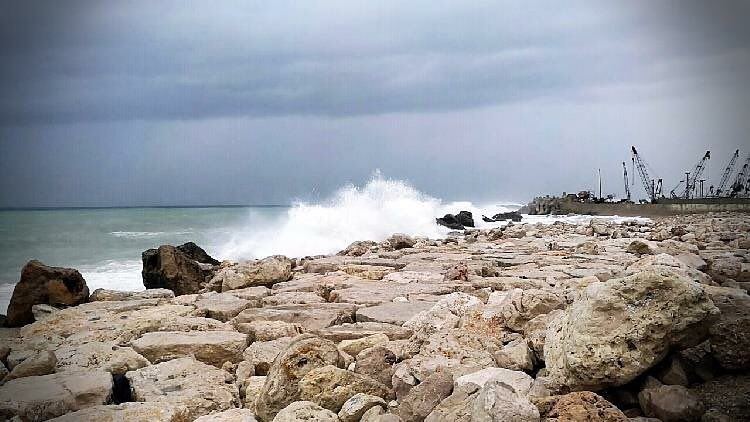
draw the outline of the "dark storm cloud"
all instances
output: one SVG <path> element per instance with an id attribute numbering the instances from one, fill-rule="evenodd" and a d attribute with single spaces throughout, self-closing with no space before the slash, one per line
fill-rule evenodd
<path id="1" fill-rule="evenodd" d="M 465 2 L 224 2 L 219 8 L 212 2 L 11 2 L 0 18 L 0 53 L 3 59 L 0 123 L 4 125 L 106 120 L 211 118 L 227 116 L 320 115 L 356 115 L 408 111 L 453 110 L 545 97 L 576 95 L 611 84 L 637 84 L 662 80 L 666 72 L 671 79 L 693 77 L 685 67 L 743 44 L 748 32 L 739 13 L 723 12 L 686 2 L 599 3 L 577 3 L 551 13 L 560 6 L 555 2 L 536 2 L 519 8 L 519 3 Z"/>
<path id="2" fill-rule="evenodd" d="M 225 2 L 145 1 L 5 1 L 0 8 L 0 206 L 69 206 L 288 203 L 291 198 L 319 199 L 346 182 L 362 183 L 377 167 L 388 177 L 407 179 L 422 191 L 446 199 L 526 200 L 536 194 L 594 188 L 597 167 L 602 169 L 606 192 L 622 193 L 621 161 L 629 160 L 629 146 L 636 144 L 669 188 L 710 148 L 714 157 L 706 174 L 717 180 L 734 148 L 746 148 L 750 124 L 750 24 L 750 3 L 739 1 L 573 1 L 495 2 L 421 1 L 399 2 L 319 1 Z"/>

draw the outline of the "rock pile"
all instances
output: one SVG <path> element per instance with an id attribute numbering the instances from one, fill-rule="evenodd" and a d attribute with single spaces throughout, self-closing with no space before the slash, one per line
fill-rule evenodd
<path id="1" fill-rule="evenodd" d="M 89 297 L 84 285 L 49 280 L 78 280 L 73 270 L 52 269 L 30 262 L 34 282 L 48 295 L 27 307 L 36 320 L 20 320 L 21 328 L 0 328 L 0 418 L 27 420 L 272 421 L 575 421 L 679 421 L 750 420 L 750 332 L 750 220 L 742 214 L 713 214 L 616 223 L 594 219 L 588 224 L 513 224 L 498 229 L 453 233 L 444 239 L 432 240 L 397 234 L 382 242 L 356 242 L 337 255 L 294 259 L 278 256 L 238 263 L 212 261 L 198 246 L 162 247 L 144 253 L 144 284 L 163 287 L 139 292 L 96 291 Z"/>

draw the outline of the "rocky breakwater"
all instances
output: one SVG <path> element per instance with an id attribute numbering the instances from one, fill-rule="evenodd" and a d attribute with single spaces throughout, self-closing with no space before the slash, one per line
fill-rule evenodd
<path id="1" fill-rule="evenodd" d="M 745 214 L 715 214 L 666 218 L 647 222 L 533 225 L 513 223 L 499 229 L 456 232 L 441 240 L 395 235 L 383 242 L 359 241 L 336 255 L 293 259 L 277 256 L 248 262 L 200 263 L 200 278 L 192 265 L 163 265 L 163 288 L 136 292 L 95 291 L 84 303 L 64 308 L 52 307 L 21 328 L 2 328 L 0 354 L 0 416 L 19 420 L 280 421 L 314 420 L 323 421 L 738 421 L 750 419 L 750 327 L 750 222 Z M 150 264 L 144 258 L 144 283 L 152 283 Z M 159 262 L 177 254 L 167 247 Z"/>

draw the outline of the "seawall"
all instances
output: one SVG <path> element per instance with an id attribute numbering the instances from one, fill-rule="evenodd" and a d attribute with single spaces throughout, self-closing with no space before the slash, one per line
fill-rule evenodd
<path id="1" fill-rule="evenodd" d="M 571 214 L 638 216 L 657 216 L 687 214 L 695 214 L 713 212 L 743 212 L 750 213 L 750 198 L 709 198 L 690 200 L 669 200 L 665 199 L 655 204 L 607 203 L 578 202 L 560 198 L 548 197 L 537 198 L 529 204 L 529 214 Z"/>

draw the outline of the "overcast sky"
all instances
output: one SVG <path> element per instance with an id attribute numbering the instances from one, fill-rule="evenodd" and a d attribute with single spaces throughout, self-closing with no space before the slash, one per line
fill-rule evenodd
<path id="1" fill-rule="evenodd" d="M 498 2 L 484 1 L 327 1 L 201 2 L 200 1 L 3 1 L 0 10 L 0 207 L 288 203 L 293 199 L 318 200 L 349 181 L 360 185 L 377 168 L 387 177 L 407 180 L 423 192 L 448 200 L 528 200 L 536 194 L 594 189 L 597 169 L 601 167 L 605 193 L 622 194 L 622 161 L 630 162 L 629 145 L 636 145 L 668 190 L 710 149 L 709 178 L 715 184 L 735 148 L 750 154 L 750 2 L 632 1 L 538 1 Z"/>

